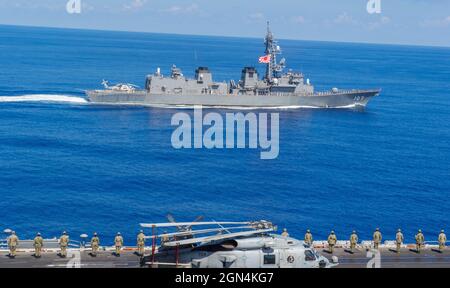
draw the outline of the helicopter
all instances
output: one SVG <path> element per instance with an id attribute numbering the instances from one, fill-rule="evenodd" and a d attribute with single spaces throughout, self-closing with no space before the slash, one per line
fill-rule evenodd
<path id="1" fill-rule="evenodd" d="M 133 92 L 138 89 L 139 89 L 139 86 L 127 83 L 119 83 L 112 86 L 110 86 L 109 81 L 105 80 L 103 80 L 102 83 L 105 89 L 117 91 L 132 92 Z"/>
<path id="2" fill-rule="evenodd" d="M 172 221 L 164 223 L 139 224 L 143 229 L 152 229 L 152 235 L 145 238 L 152 239 L 152 247 L 151 254 L 141 257 L 141 267 L 174 267 L 197 268 L 330 268 L 338 265 L 338 258 L 334 256 L 331 261 L 318 253 L 315 249 L 304 242 L 291 237 L 286 237 L 276 234 L 277 227 L 267 220 L 239 222 L 221 222 L 213 221 L 203 222 L 199 220 L 191 222 L 175 222 L 173 218 L 169 216 Z M 178 229 L 174 232 L 158 234 L 157 229 Z M 161 239 L 160 244 L 157 246 L 157 239 Z"/>

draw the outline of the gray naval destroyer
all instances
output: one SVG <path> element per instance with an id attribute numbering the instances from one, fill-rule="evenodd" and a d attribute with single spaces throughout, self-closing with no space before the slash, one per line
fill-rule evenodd
<path id="1" fill-rule="evenodd" d="M 153 75 L 146 76 L 145 89 L 140 89 L 136 86 L 131 84 L 118 84 L 110 87 L 107 81 L 103 81 L 104 90 L 91 90 L 86 92 L 89 101 L 93 103 L 145 105 L 152 106 L 193 106 L 197 105 L 219 107 L 290 108 L 288 107 L 335 108 L 365 106 L 375 96 L 379 95 L 381 89 L 363 90 L 341 90 L 334 88 L 329 91 L 316 92 L 309 79 L 305 79 L 302 73 L 291 71 L 282 73 L 286 66 L 285 57 L 278 61 L 277 56 L 281 54 L 281 49 L 274 37 L 268 25 L 265 40 L 265 56 L 259 58 L 259 62 L 266 64 L 265 76 L 261 79 L 255 67 L 245 67 L 242 71 L 241 79 L 237 84 L 233 79 L 229 83 L 223 82 L 214 82 L 211 71 L 206 67 L 200 67 L 195 70 L 195 79 L 189 79 L 185 77 L 180 69 L 174 65 L 171 70 L 171 77 L 164 77 L 159 67 Z"/>

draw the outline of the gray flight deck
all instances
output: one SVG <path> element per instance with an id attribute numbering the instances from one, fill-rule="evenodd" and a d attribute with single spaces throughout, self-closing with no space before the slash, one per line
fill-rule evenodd
<path id="1" fill-rule="evenodd" d="M 411 249 L 402 248 L 400 255 L 387 248 L 380 249 L 380 268 L 450 268 L 450 252 L 447 248 L 442 254 L 432 249 L 427 249 L 418 254 L 415 250 Z M 339 258 L 339 264 L 336 268 L 367 268 L 367 264 L 372 259 L 367 257 L 367 251 L 363 250 L 355 251 L 355 253 L 351 254 L 341 248 L 342 249 L 335 249 L 334 255 Z M 331 259 L 331 255 L 327 253 L 326 249 L 319 249 L 319 252 L 327 258 Z"/>
<path id="2" fill-rule="evenodd" d="M 97 257 L 93 257 L 89 255 L 90 251 L 81 251 L 83 252 L 75 253 L 69 252 L 69 256 L 71 253 L 73 257 L 62 258 L 58 256 L 56 252 L 42 253 L 42 257 L 38 259 L 33 256 L 34 252 L 24 252 L 20 253 L 13 259 L 11 259 L 7 256 L 8 252 L 0 252 L 0 268 L 140 268 L 140 257 L 129 251 L 125 252 L 119 257 L 114 256 L 110 251 L 106 252 L 106 251 L 98 253 Z M 78 254 L 79 256 L 80 261 L 77 261 Z"/>
<path id="3" fill-rule="evenodd" d="M 7 251 L 0 251 L 0 268 L 66 268 L 69 261 L 77 268 L 140 268 L 139 262 L 140 258 L 131 251 L 124 251 L 120 257 L 113 256 L 111 251 L 101 251 L 96 258 L 90 256 L 88 251 L 79 252 L 74 250 L 68 253 L 76 255 L 75 257 L 61 258 L 54 252 L 43 253 L 42 258 L 37 259 L 32 256 L 33 252 L 19 252 L 15 259 L 10 259 L 7 255 Z M 450 268 L 450 252 L 447 248 L 442 254 L 430 249 L 423 250 L 421 254 L 417 254 L 414 250 L 402 249 L 400 254 L 395 253 L 384 247 L 381 251 L 381 260 L 380 264 L 381 268 Z M 366 268 L 368 263 L 371 259 L 367 257 L 367 251 L 363 250 L 356 251 L 353 255 L 340 248 L 335 250 L 334 255 L 339 258 L 339 265 L 335 268 Z M 321 254 L 331 259 L 331 255 L 319 248 Z M 74 261 L 79 254 L 80 261 Z"/>

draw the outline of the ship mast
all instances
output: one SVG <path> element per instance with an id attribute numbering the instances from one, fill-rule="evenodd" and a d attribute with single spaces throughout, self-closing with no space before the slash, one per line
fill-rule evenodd
<path id="1" fill-rule="evenodd" d="M 281 73 L 285 66 L 285 59 L 283 58 L 280 63 L 277 63 L 277 54 L 281 54 L 281 50 L 277 43 L 274 39 L 273 35 L 270 29 L 270 25 L 268 20 L 267 25 L 267 33 L 265 39 L 265 43 L 266 49 L 265 51 L 266 55 L 270 55 L 270 60 L 266 68 L 266 73 L 265 78 L 267 82 L 271 83 L 273 78 L 277 78 L 280 71 Z"/>
<path id="2" fill-rule="evenodd" d="M 266 70 L 266 75 L 265 77 L 268 82 L 271 82 L 273 73 L 272 66 L 274 56 L 273 53 L 273 35 L 270 30 L 269 21 L 267 23 L 267 32 L 265 40 L 266 49 L 265 51 L 266 55 L 270 55 L 271 56 L 270 61 L 267 65 Z"/>

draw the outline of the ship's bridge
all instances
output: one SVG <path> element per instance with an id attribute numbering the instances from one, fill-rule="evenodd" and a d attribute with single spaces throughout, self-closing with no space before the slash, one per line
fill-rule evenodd
<path id="1" fill-rule="evenodd" d="M 212 83 L 213 81 L 212 79 L 212 75 L 208 67 L 198 67 L 195 71 L 195 78 L 199 84 L 206 83 Z"/>
<path id="2" fill-rule="evenodd" d="M 241 83 L 243 88 L 246 89 L 253 89 L 257 86 L 258 80 L 258 73 L 255 67 L 246 67 L 242 70 L 241 79 Z"/>

